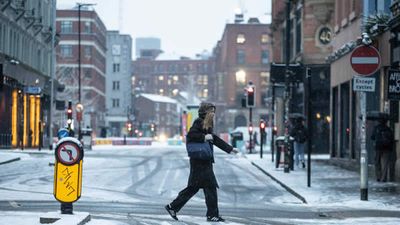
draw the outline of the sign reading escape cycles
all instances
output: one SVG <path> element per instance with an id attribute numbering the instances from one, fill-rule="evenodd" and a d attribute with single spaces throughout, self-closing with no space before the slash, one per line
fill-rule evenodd
<path id="1" fill-rule="evenodd" d="M 400 100 L 400 70 L 388 70 L 388 77 L 387 75 L 388 81 L 388 85 L 387 94 L 388 100 Z"/>

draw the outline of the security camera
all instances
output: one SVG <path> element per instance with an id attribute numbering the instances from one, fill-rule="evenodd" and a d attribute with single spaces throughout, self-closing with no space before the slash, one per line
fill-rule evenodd
<path id="1" fill-rule="evenodd" d="M 370 45 L 372 44 L 372 40 L 371 39 L 367 33 L 362 33 L 361 37 L 362 39 L 362 43 L 365 45 Z"/>

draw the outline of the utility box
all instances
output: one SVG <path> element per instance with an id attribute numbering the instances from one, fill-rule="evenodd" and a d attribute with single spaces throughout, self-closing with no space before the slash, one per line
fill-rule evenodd
<path id="1" fill-rule="evenodd" d="M 82 138 L 82 144 L 84 149 L 91 150 L 92 148 L 92 129 L 90 128 L 82 128 L 81 132 Z"/>

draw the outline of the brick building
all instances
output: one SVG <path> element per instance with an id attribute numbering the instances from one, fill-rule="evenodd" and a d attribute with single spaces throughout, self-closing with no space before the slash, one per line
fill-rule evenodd
<path id="1" fill-rule="evenodd" d="M 213 75 L 213 61 L 210 59 L 193 59 L 183 58 L 176 60 L 158 60 L 150 58 L 139 58 L 133 62 L 133 84 L 134 94 L 147 93 L 171 97 L 176 97 L 181 92 L 185 92 L 189 94 L 189 98 L 198 98 L 202 100 L 207 100 L 210 95 L 209 90 L 212 90 L 212 85 L 209 81 L 209 76 Z"/>
<path id="2" fill-rule="evenodd" d="M 244 89 L 250 81 L 254 83 L 256 88 L 256 107 L 253 111 L 253 124 L 257 124 L 260 118 L 266 119 L 268 113 L 265 100 L 267 97 L 269 81 L 269 69 L 271 53 L 271 45 L 269 25 L 260 23 L 257 18 L 251 18 L 246 22 L 242 21 L 243 14 L 236 15 L 235 23 L 226 24 L 223 34 L 213 51 L 213 55 L 215 59 L 215 75 L 210 78 L 211 82 L 215 84 L 212 93 L 214 93 L 213 98 L 217 105 L 217 123 L 216 130 L 219 132 L 228 132 L 239 126 L 247 126 L 249 119 L 248 109 L 241 108 L 241 101 L 244 96 Z"/>
<path id="3" fill-rule="evenodd" d="M 139 110 L 137 111 L 136 118 L 133 128 L 134 130 L 138 129 L 145 136 L 152 136 L 151 131 L 151 124 L 155 124 L 155 135 L 169 137 L 173 137 L 176 135 L 180 135 L 180 130 L 181 126 L 180 121 L 180 116 L 182 112 L 180 105 L 176 100 L 169 97 L 153 94 L 140 94 L 135 101 L 136 105 L 140 106 Z"/>
<path id="4" fill-rule="evenodd" d="M 329 93 L 330 73 L 329 64 L 326 63 L 325 58 L 331 53 L 332 49 L 331 43 L 332 39 L 334 15 L 334 0 L 297 0 L 291 1 L 290 14 L 290 49 L 289 54 L 290 64 L 299 64 L 299 69 L 291 76 L 293 86 L 290 103 L 289 113 L 301 113 L 305 115 L 308 113 L 306 106 L 308 99 L 305 98 L 305 87 L 303 82 L 307 70 L 311 77 L 311 81 L 310 100 L 313 104 L 309 109 L 312 116 L 310 119 L 312 123 L 312 137 L 314 141 L 312 146 L 313 152 L 329 152 L 327 147 L 329 140 L 329 101 L 330 91 Z M 274 101 L 275 106 L 274 110 L 275 114 L 274 120 L 275 124 L 278 128 L 278 135 L 282 135 L 284 131 L 283 111 L 284 107 L 282 88 L 277 87 L 284 85 L 285 70 L 275 70 L 273 65 L 284 65 L 286 57 L 286 16 L 287 6 L 286 1 L 272 0 L 272 22 L 271 27 L 272 35 L 273 63 L 271 74 L 272 80 L 281 80 L 273 84 L 276 94 Z M 294 77 L 298 79 L 292 79 Z"/>
<path id="5" fill-rule="evenodd" d="M 105 100 L 106 44 L 106 28 L 96 12 L 85 7 L 81 7 L 81 14 L 80 25 L 78 19 L 78 9 L 66 10 L 57 10 L 57 30 L 60 34 L 60 41 L 57 47 L 57 59 L 56 76 L 59 82 L 65 85 L 65 91 L 57 96 L 57 100 L 68 101 L 72 101 L 74 110 L 79 100 L 79 64 L 78 60 L 79 48 L 79 26 L 81 29 L 81 49 L 80 53 L 81 63 L 81 73 L 80 77 L 81 83 L 81 102 L 84 106 L 84 110 L 82 122 L 82 127 L 88 126 L 92 128 L 95 134 L 99 135 L 102 127 L 104 127 Z M 59 111 L 56 117 L 59 122 L 58 126 L 64 126 L 65 121 L 65 111 Z M 77 127 L 77 122 L 74 126 Z"/>
<path id="6" fill-rule="evenodd" d="M 157 118 L 142 117 L 138 117 L 143 111 L 143 101 L 138 101 L 139 97 L 144 94 L 150 94 L 168 97 L 179 101 L 180 104 L 185 105 L 198 104 L 199 100 L 203 101 L 211 99 L 214 94 L 212 91 L 214 87 L 210 77 L 214 75 L 214 63 L 212 58 L 200 59 L 195 59 L 183 58 L 175 60 L 159 60 L 155 58 L 159 53 L 152 57 L 142 57 L 132 62 L 133 77 L 132 80 L 134 117 L 135 119 L 134 123 L 150 123 Z M 167 134 L 173 134 L 172 129 L 158 125 L 159 130 L 165 129 Z"/>

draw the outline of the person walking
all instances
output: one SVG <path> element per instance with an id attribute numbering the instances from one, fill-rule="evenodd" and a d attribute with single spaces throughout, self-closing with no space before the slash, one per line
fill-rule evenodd
<path id="1" fill-rule="evenodd" d="M 308 137 L 307 133 L 307 129 L 305 127 L 303 123 L 303 119 L 301 118 L 296 118 L 294 121 L 294 125 L 290 132 L 290 136 L 294 138 L 294 156 L 295 164 L 298 168 L 299 166 L 300 161 L 302 165 L 302 168 L 305 168 L 304 149 L 305 142 L 306 142 Z"/>
<path id="2" fill-rule="evenodd" d="M 371 139 L 375 141 L 375 168 L 376 178 L 379 183 L 379 181 L 386 182 L 387 180 L 388 172 L 390 161 L 390 156 L 393 149 L 393 145 L 394 139 L 393 131 L 387 125 L 387 119 L 383 118 L 378 120 L 378 124 L 374 127 Z"/>
<path id="3" fill-rule="evenodd" d="M 203 189 L 207 208 L 207 221 L 216 222 L 221 222 L 225 221 L 219 214 L 218 206 L 217 189 L 219 187 L 213 171 L 214 156 L 209 160 L 205 160 L 190 158 L 190 172 L 187 187 L 180 191 L 177 197 L 169 204 L 165 206 L 165 208 L 172 218 L 178 221 L 177 214 L 181 209 L 199 190 L 201 188 Z M 203 103 L 200 104 L 198 112 L 198 117 L 194 122 L 187 135 L 186 139 L 187 143 L 203 143 L 208 141 L 211 146 L 215 145 L 227 153 L 238 153 L 238 149 L 234 148 L 213 133 L 213 120 L 215 113 L 215 106 L 211 103 Z"/>

